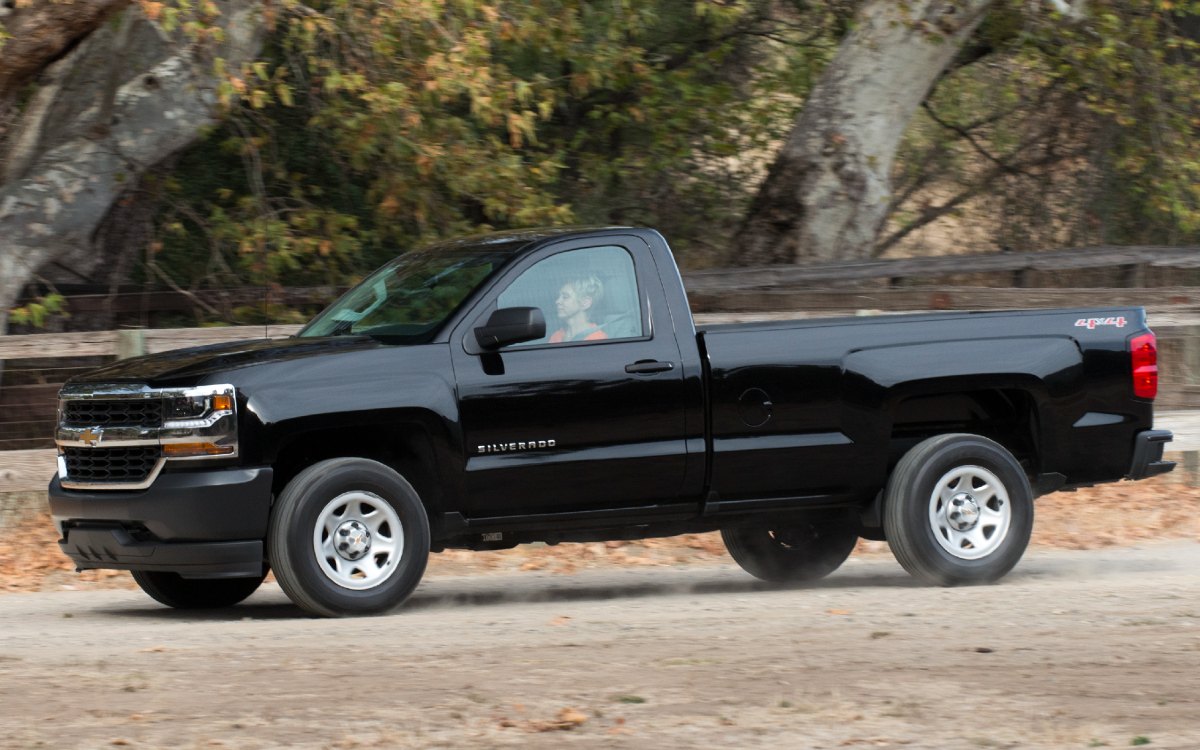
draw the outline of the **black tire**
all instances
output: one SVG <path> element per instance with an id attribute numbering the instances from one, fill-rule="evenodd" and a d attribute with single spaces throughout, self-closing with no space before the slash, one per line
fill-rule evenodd
<path id="1" fill-rule="evenodd" d="M 230 607 L 243 601 L 258 589 L 265 577 L 265 571 L 261 576 L 218 579 L 189 579 L 172 572 L 133 570 L 131 574 L 134 580 L 144 592 L 160 603 L 178 609 L 212 609 Z"/>
<path id="2" fill-rule="evenodd" d="M 858 539 L 856 527 L 848 523 L 831 522 L 817 523 L 798 523 L 788 528 L 779 529 L 751 526 L 722 529 L 722 538 L 733 559 L 747 572 L 760 579 L 772 582 L 797 582 L 817 580 L 831 574 L 849 557 Z"/>
<path id="3" fill-rule="evenodd" d="M 316 616 L 376 615 L 396 609 L 413 592 L 424 572 L 430 551 L 430 531 L 426 511 L 416 491 L 400 474 L 383 464 L 363 458 L 336 458 L 315 463 L 292 479 L 276 501 L 271 516 L 267 543 L 269 560 L 282 589 L 297 606 Z M 361 546 L 347 553 L 363 555 L 354 561 L 333 550 L 319 555 L 317 534 L 328 540 L 340 538 L 320 530 L 341 519 L 335 531 L 338 535 L 358 518 L 362 521 L 352 536 Z M 383 519 L 381 527 L 363 534 L 358 531 L 380 521 L 364 510 L 369 507 Z M 380 553 L 382 539 L 401 547 L 394 554 Z M 346 506 L 340 516 L 337 512 L 342 497 L 363 505 Z M 392 516 L 401 528 L 385 520 Z"/>
<path id="4" fill-rule="evenodd" d="M 930 438 L 915 446 L 901 458 L 889 480 L 884 496 L 883 517 L 885 536 L 896 559 L 913 577 L 928 584 L 946 586 L 989 583 L 1003 577 L 1018 563 L 1028 545 L 1034 519 L 1033 494 L 1024 470 L 1008 450 L 992 440 L 974 434 L 947 434 Z M 998 480 L 998 487 L 990 488 L 991 479 Z"/>

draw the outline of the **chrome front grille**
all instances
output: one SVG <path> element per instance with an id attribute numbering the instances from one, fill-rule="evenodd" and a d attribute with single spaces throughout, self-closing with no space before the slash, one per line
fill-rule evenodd
<path id="1" fill-rule="evenodd" d="M 237 428 L 236 391 L 230 383 L 176 388 L 153 388 L 144 384 L 67 384 L 59 391 L 59 420 L 54 437 L 58 450 L 58 477 L 65 490 L 137 491 L 149 488 L 167 465 L 177 462 L 237 459 Z"/>
<path id="2" fill-rule="evenodd" d="M 62 458 L 65 462 L 68 476 L 73 483 L 138 485 L 148 481 L 160 461 L 161 451 L 159 445 L 104 448 L 89 448 L 67 447 L 62 449 Z"/>
<path id="3" fill-rule="evenodd" d="M 162 401 L 157 398 L 152 399 L 121 399 L 107 400 L 93 399 L 65 401 L 63 405 L 63 425 L 69 427 L 106 426 L 134 426 L 148 428 L 161 427 L 163 422 Z"/>

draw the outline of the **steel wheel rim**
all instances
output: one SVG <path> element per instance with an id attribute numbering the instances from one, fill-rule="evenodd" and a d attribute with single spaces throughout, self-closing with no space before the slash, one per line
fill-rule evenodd
<path id="1" fill-rule="evenodd" d="M 320 570 L 330 581 L 343 588 L 362 591 L 376 587 L 388 580 L 397 570 L 404 551 L 403 526 L 398 514 L 390 503 L 374 493 L 358 490 L 344 493 L 331 500 L 318 515 L 313 531 L 313 549 Z"/>
<path id="2" fill-rule="evenodd" d="M 930 497 L 928 517 L 933 535 L 943 550 L 960 559 L 977 560 L 994 553 L 1004 541 L 1012 523 L 1012 506 L 1006 488 L 996 474 L 982 467 L 969 465 L 954 468 L 943 475 L 936 483 Z"/>

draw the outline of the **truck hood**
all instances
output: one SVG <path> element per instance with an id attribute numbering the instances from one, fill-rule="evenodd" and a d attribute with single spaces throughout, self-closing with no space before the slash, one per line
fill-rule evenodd
<path id="1" fill-rule="evenodd" d="M 151 384 L 157 381 L 194 381 L 207 376 L 258 365 L 352 351 L 359 351 L 378 348 L 381 344 L 376 340 L 363 336 L 341 336 L 320 338 L 295 338 L 279 340 L 264 339 L 225 343 L 176 350 L 118 361 L 72 378 L 69 383 L 95 383 L 134 382 Z"/>

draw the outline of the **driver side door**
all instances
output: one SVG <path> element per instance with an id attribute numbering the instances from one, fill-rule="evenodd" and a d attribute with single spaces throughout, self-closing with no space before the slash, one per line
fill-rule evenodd
<path id="1" fill-rule="evenodd" d="M 541 250 L 512 272 L 470 316 L 451 342 L 459 394 L 459 406 L 466 451 L 466 489 L 472 517 L 585 511 L 679 502 L 687 457 L 685 434 L 685 393 L 680 352 L 666 311 L 661 286 L 647 247 L 639 238 L 622 236 L 563 242 Z M 545 316 L 547 332 L 544 338 L 483 352 L 471 339 L 493 310 L 508 307 L 539 307 Z M 567 334 L 578 307 L 562 303 L 563 290 L 574 285 L 590 296 L 589 315 L 575 337 Z"/>

